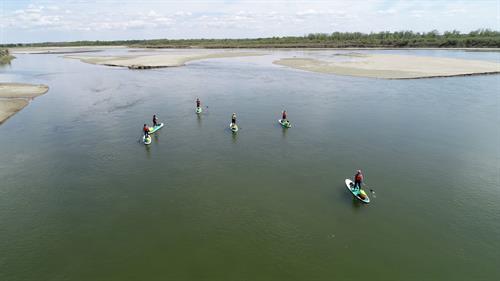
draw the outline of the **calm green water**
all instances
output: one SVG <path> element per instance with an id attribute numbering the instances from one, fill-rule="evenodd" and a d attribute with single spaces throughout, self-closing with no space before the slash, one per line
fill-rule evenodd
<path id="1" fill-rule="evenodd" d="M 0 68 L 0 80 L 48 84 L 51 90 L 0 126 L 0 280 L 368 280 L 496 280 L 500 275 L 500 182 L 499 75 L 415 80 L 379 80 L 309 73 L 271 65 L 274 57 L 304 53 L 276 52 L 260 58 L 222 59 L 193 62 L 186 67 L 141 71 L 90 65 L 52 55 L 18 55 L 10 67 Z M 359 205 L 345 189 L 344 180 L 360 168 L 364 170 L 366 182 L 375 192 L 370 205 Z M 141 127 L 155 112 L 167 125 L 154 136 L 151 147 L 139 143 Z M 499 54 L 440 51 L 402 51 L 406 53 L 491 60 L 499 60 Z M 282 109 L 286 108 L 294 127 L 284 131 L 277 123 Z M 235 136 L 227 129 L 232 111 L 238 114 L 240 130 Z M 198 96 L 206 107 L 202 116 L 196 116 L 194 102 Z M 316 53 L 316 56 L 330 56 L 334 51 Z"/>

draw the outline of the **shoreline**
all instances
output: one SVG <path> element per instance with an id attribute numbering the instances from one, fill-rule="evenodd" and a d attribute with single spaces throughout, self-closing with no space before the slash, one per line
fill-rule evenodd
<path id="1" fill-rule="evenodd" d="M 478 47 L 460 47 L 456 48 L 444 47 L 367 47 L 310 47 L 304 46 L 290 47 L 276 46 L 278 47 L 266 46 L 244 46 L 240 47 L 228 46 L 216 46 L 212 47 L 194 46 L 187 47 L 173 46 L 164 46 L 132 45 L 128 46 L 124 45 L 118 45 L 114 46 L 106 45 L 98 45 L 94 46 L 76 46 L 34 47 L 6 47 L 11 53 L 26 54 L 44 54 L 48 53 L 53 54 L 57 52 L 64 53 L 82 52 L 78 50 L 83 50 L 84 52 L 99 51 L 107 49 L 132 49 L 155 50 L 153 49 L 163 50 L 168 49 L 173 50 L 177 49 L 182 50 L 213 50 L 217 49 L 226 50 L 242 50 L 246 49 L 250 50 L 254 49 L 261 50 L 269 49 L 270 50 L 353 50 L 447 50 L 468 51 L 491 52 L 500 52 L 500 48 L 490 47 L 486 47 L 482 48 Z"/>
<path id="2" fill-rule="evenodd" d="M 10 64 L 10 63 L 15 57 L 11 55 L 9 49 L 0 49 L 0 65 Z"/>
<path id="3" fill-rule="evenodd" d="M 11 47 L 7 49 L 14 54 L 66 54 L 79 53 L 94 52 L 98 52 L 102 51 L 106 49 L 113 49 L 128 48 L 125 46 L 72 46 L 64 47 Z"/>
<path id="4" fill-rule="evenodd" d="M 250 52 L 221 52 L 213 53 L 205 52 L 207 53 L 196 52 L 198 53 L 182 54 L 175 54 L 171 53 L 169 54 L 147 55 L 125 56 L 71 56 L 73 55 L 64 56 L 64 58 L 77 59 L 85 63 L 115 67 L 127 67 L 130 69 L 144 69 L 161 68 L 182 66 L 191 61 L 216 58 L 230 58 L 237 57 L 260 56 L 265 54 Z"/>
<path id="5" fill-rule="evenodd" d="M 274 64 L 295 69 L 319 73 L 331 74 L 370 78 L 391 79 L 417 79 L 480 75 L 500 73 L 500 64 L 495 62 L 436 57 L 413 56 L 405 55 L 373 54 L 364 54 L 361 56 L 354 54 L 341 54 L 352 59 L 348 61 L 328 61 L 302 57 L 303 58 L 283 58 L 272 62 Z"/>
<path id="6" fill-rule="evenodd" d="M 28 105 L 34 98 L 44 94 L 49 90 L 49 87 L 45 85 L 38 85 L 23 83 L 0 83 L 0 125 Z"/>

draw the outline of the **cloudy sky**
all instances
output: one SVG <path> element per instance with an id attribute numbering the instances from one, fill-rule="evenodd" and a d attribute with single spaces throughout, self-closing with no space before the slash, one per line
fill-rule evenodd
<path id="1" fill-rule="evenodd" d="M 0 43 L 60 41 L 171 38 L 247 38 L 296 35 L 319 32 L 330 33 L 334 31 L 351 31 L 368 32 L 405 30 L 428 31 L 435 29 L 442 31 L 455 29 L 464 32 L 481 28 L 500 30 L 500 0 L 455 1 L 447 0 L 361 0 L 299 1 L 271 0 L 265 1 L 225 0 L 192 1 L 128 0 L 68 0 L 48 1 L 0 0 Z"/>

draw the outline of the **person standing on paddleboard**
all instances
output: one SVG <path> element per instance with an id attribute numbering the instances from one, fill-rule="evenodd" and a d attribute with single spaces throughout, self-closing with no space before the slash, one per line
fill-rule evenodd
<path id="1" fill-rule="evenodd" d="M 233 126 L 236 125 L 236 113 L 234 113 L 233 112 L 232 117 L 231 123 Z"/>
<path id="2" fill-rule="evenodd" d="M 153 115 L 153 120 L 152 118 L 153 123 L 153 127 L 156 127 L 158 124 L 158 119 L 156 115 Z"/>
<path id="3" fill-rule="evenodd" d="M 200 108 L 201 104 L 201 100 L 200 102 L 199 98 L 196 99 L 196 104 L 197 108 Z"/>
<path id="4" fill-rule="evenodd" d="M 358 187 L 358 191 L 359 189 L 360 191 L 363 180 L 363 176 L 361 170 L 357 170 L 357 171 L 354 177 L 354 188 L 353 186 L 354 190 L 357 186 Z"/>
<path id="5" fill-rule="evenodd" d="M 144 123 L 143 131 L 146 138 L 149 136 L 149 128 L 146 123 L 145 125 Z"/>
<path id="6" fill-rule="evenodd" d="M 282 121 L 283 123 L 287 121 L 287 115 L 286 110 L 283 110 L 282 113 Z"/>

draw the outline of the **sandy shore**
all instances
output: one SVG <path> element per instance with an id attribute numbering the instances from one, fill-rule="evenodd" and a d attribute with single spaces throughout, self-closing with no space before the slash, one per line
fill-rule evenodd
<path id="1" fill-rule="evenodd" d="M 236 52 L 226 51 L 228 52 L 209 53 L 205 52 L 191 53 L 170 53 L 154 55 L 121 56 L 117 57 L 105 56 L 64 56 L 67 58 L 79 59 L 83 62 L 94 64 L 111 66 L 124 67 L 135 69 L 142 69 L 153 68 L 170 67 L 181 66 L 190 61 L 214 58 L 227 58 L 234 57 L 257 56 L 264 55 L 260 53 L 244 52 Z"/>
<path id="2" fill-rule="evenodd" d="M 21 47 L 9 48 L 9 51 L 14 54 L 68 54 L 77 53 L 96 52 L 101 51 L 106 49 L 110 49 L 125 48 L 125 46 L 76 46 L 74 47 Z"/>
<path id="3" fill-rule="evenodd" d="M 30 100 L 37 96 L 44 94 L 48 91 L 48 86 L 42 85 L 35 85 L 19 83 L 0 83 L 0 124 L 1 124 L 10 117 L 28 105 Z"/>
<path id="4" fill-rule="evenodd" d="M 352 59 L 347 61 L 327 61 L 308 58 L 287 58 L 278 60 L 273 62 L 275 64 L 308 71 L 323 73 L 364 77 L 392 79 L 408 79 L 438 77 L 460 76 L 486 74 L 495 74 L 500 73 L 500 63 L 491 62 L 437 57 L 407 56 L 399 55 L 370 54 L 368 55 L 351 55 Z"/>

